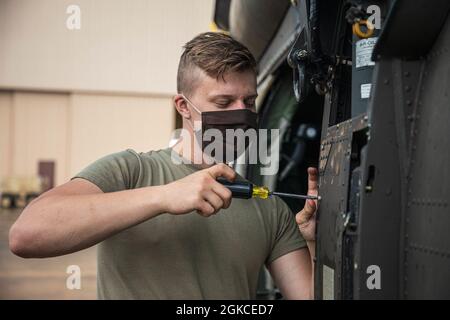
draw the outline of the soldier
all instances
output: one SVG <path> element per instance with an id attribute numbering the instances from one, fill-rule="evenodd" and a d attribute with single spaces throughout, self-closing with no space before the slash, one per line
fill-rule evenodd
<path id="1" fill-rule="evenodd" d="M 237 175 L 227 164 L 175 163 L 173 156 L 190 161 L 195 157 L 192 141 L 181 140 L 174 147 L 143 153 L 127 150 L 103 157 L 90 165 L 66 183 L 43 194 L 25 209 L 10 231 L 10 249 L 20 257 L 51 257 L 71 253 L 98 244 L 98 298 L 104 299 L 255 299 L 259 269 L 265 264 L 286 299 L 307 299 L 313 297 L 314 215 L 317 203 L 308 199 L 304 208 L 294 217 L 285 203 L 276 196 L 269 199 L 232 199 L 230 191 L 215 179 L 220 176 L 232 181 Z M 178 92 L 172 101 L 183 120 L 183 127 L 195 139 L 195 121 L 214 127 L 213 119 L 218 114 L 227 128 L 235 129 L 237 119 L 243 120 L 247 128 L 254 127 L 256 116 L 255 108 L 256 90 L 256 63 L 249 50 L 226 34 L 204 32 L 187 43 L 180 60 L 177 80 Z M 309 168 L 309 194 L 317 194 L 317 169 Z"/>

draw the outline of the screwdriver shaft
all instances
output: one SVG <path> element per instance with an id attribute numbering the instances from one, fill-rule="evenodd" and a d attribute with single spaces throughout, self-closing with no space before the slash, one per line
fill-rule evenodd
<path id="1" fill-rule="evenodd" d="M 216 180 L 229 189 L 232 193 L 232 197 L 235 198 L 249 199 L 253 197 L 261 198 L 266 199 L 271 195 L 277 195 L 281 197 L 286 197 L 300 199 L 304 199 L 321 200 L 321 196 L 307 195 L 303 195 L 287 193 L 277 192 L 270 192 L 267 187 L 263 186 L 258 186 L 246 181 L 240 181 L 230 182 L 224 178 L 220 177 Z"/>
<path id="2" fill-rule="evenodd" d="M 270 192 L 271 195 L 276 195 L 281 197 L 285 197 L 301 199 L 305 199 L 320 200 L 320 196 L 306 195 L 292 194 L 288 193 L 276 192 Z"/>

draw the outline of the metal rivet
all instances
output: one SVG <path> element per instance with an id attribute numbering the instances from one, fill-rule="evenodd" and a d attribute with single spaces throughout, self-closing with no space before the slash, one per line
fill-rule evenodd
<path id="1" fill-rule="evenodd" d="M 308 55 L 308 52 L 305 50 L 299 50 L 297 53 L 297 58 L 301 60 L 305 59 Z"/>

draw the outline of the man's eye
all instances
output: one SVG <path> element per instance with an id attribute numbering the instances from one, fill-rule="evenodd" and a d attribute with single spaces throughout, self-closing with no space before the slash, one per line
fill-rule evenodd
<path id="1" fill-rule="evenodd" d="M 229 104 L 229 102 L 227 101 L 220 101 L 216 102 L 217 106 L 223 108 L 227 107 Z"/>
<path id="2" fill-rule="evenodd" d="M 250 102 L 246 102 L 246 106 L 249 108 L 254 108 L 255 106 L 255 101 L 248 101 Z"/>

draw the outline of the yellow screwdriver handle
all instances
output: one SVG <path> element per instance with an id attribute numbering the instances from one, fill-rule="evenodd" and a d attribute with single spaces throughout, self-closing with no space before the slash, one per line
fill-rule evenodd
<path id="1" fill-rule="evenodd" d="M 263 186 L 253 186 L 252 195 L 252 197 L 257 197 L 263 199 L 267 199 L 269 196 L 269 190 L 267 187 Z"/>

